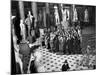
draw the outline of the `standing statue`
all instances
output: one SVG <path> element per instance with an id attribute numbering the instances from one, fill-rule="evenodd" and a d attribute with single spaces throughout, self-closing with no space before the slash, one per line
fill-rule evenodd
<path id="1" fill-rule="evenodd" d="M 30 11 L 28 11 L 28 15 L 25 21 L 26 24 L 28 28 L 28 36 L 30 36 L 30 32 L 32 21 L 33 16 L 32 16 Z"/>
<path id="2" fill-rule="evenodd" d="M 32 23 L 32 20 L 33 16 L 32 16 L 30 11 L 28 11 L 28 15 Z"/>
<path id="3" fill-rule="evenodd" d="M 56 24 L 57 26 L 60 22 L 58 10 L 57 6 L 54 6 L 54 10 L 55 10 L 54 14 L 55 16 Z"/>
<path id="4" fill-rule="evenodd" d="M 61 7 L 62 15 L 62 20 L 65 21 L 66 21 L 67 17 L 67 10 L 65 9 L 63 9 L 63 5 L 61 3 Z"/>
<path id="5" fill-rule="evenodd" d="M 26 35 L 26 29 L 24 23 L 23 25 L 23 20 L 20 20 L 20 25 L 21 33 L 23 41 L 25 41 Z"/>
<path id="6" fill-rule="evenodd" d="M 38 17 L 38 23 L 41 29 L 42 26 L 43 28 L 43 14 L 41 10 L 39 10 Z"/>
<path id="7" fill-rule="evenodd" d="M 68 17 L 67 9 L 65 9 L 67 8 L 63 9 L 63 5 L 61 4 L 62 17 L 62 22 L 61 22 L 64 29 L 66 30 L 68 27 L 69 26 Z"/>
<path id="8" fill-rule="evenodd" d="M 88 11 L 89 10 L 85 9 L 84 14 L 84 22 L 89 22 L 89 18 Z"/>
<path id="9" fill-rule="evenodd" d="M 73 20 L 74 22 L 78 21 L 78 16 L 76 8 L 75 8 L 73 12 Z"/>

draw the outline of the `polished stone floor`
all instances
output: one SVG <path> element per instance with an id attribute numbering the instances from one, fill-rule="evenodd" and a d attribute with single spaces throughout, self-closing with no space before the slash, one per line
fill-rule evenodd
<path id="1" fill-rule="evenodd" d="M 89 59 L 85 58 L 86 57 L 86 53 L 85 55 L 81 54 L 67 55 L 68 54 L 65 55 L 51 52 L 47 49 L 42 47 L 41 45 L 38 49 L 35 49 L 41 53 L 40 65 L 41 64 L 43 66 L 45 71 L 42 72 L 57 72 L 61 71 L 62 66 L 64 61 L 67 59 L 70 69 L 69 71 L 85 70 L 87 70 L 94 69 L 91 67 L 80 65 L 83 60 L 84 60 L 84 62 L 87 60 L 89 60 L 89 63 L 87 64 L 91 65 L 95 65 L 96 61 L 96 56 L 94 54 L 90 54 L 89 57 Z M 38 44 L 37 45 L 39 44 L 39 40 L 34 44 Z"/>

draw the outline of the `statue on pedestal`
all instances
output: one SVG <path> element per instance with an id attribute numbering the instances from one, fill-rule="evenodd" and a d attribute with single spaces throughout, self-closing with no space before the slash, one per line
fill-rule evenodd
<path id="1" fill-rule="evenodd" d="M 56 24 L 57 26 L 60 22 L 58 10 L 58 7 L 56 6 L 54 6 L 54 10 L 55 10 L 54 14 L 55 16 Z"/>
<path id="2" fill-rule="evenodd" d="M 84 14 L 84 22 L 89 22 L 89 18 L 88 11 L 89 10 L 85 9 Z"/>
<path id="3" fill-rule="evenodd" d="M 78 21 L 78 16 L 76 8 L 75 8 L 73 12 L 73 21 L 76 22 Z"/>
<path id="4" fill-rule="evenodd" d="M 28 11 L 28 15 L 32 23 L 32 20 L 33 16 L 32 16 L 30 11 Z"/>
<path id="5" fill-rule="evenodd" d="M 23 25 L 23 20 L 20 20 L 20 26 L 22 38 L 25 42 L 26 34 L 25 36 L 26 32 L 26 29 L 24 23 Z"/>
<path id="6" fill-rule="evenodd" d="M 30 36 L 30 32 L 32 21 L 33 16 L 32 16 L 30 11 L 28 11 L 28 14 L 26 19 L 25 22 L 28 28 L 28 36 Z"/>
<path id="7" fill-rule="evenodd" d="M 63 5 L 61 3 L 61 7 L 62 15 L 62 21 L 66 21 L 67 17 L 67 10 L 65 9 L 63 9 Z"/>
<path id="8" fill-rule="evenodd" d="M 62 17 L 62 22 L 61 22 L 64 29 L 67 29 L 69 24 L 67 18 L 68 20 L 67 16 L 68 17 L 67 9 L 65 9 L 67 8 L 63 9 L 63 5 L 61 4 Z"/>

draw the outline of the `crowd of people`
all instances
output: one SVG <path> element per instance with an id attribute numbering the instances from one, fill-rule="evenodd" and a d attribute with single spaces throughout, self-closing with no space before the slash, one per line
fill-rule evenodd
<path id="1" fill-rule="evenodd" d="M 11 30 L 12 30 L 12 41 L 13 41 L 14 50 L 15 50 L 15 57 L 18 57 L 16 61 L 20 63 L 20 66 L 24 66 L 20 68 L 23 69 L 23 73 L 27 73 L 28 68 L 27 67 L 29 64 L 30 59 L 31 58 L 30 55 L 31 55 L 31 53 L 34 53 L 34 51 L 35 49 L 34 46 L 30 47 L 29 44 L 34 44 L 37 41 L 37 39 L 39 39 L 40 38 L 41 42 L 40 46 L 44 48 L 44 47 L 47 48 L 51 52 L 57 53 L 58 51 L 59 53 L 63 53 L 63 54 L 81 54 L 83 52 L 81 50 L 82 35 L 81 35 L 81 29 L 80 26 L 78 25 L 75 27 L 69 25 L 69 26 L 65 24 L 68 24 L 68 21 L 66 21 L 64 24 L 67 26 L 65 29 L 64 25 L 62 25 L 62 23 L 57 23 L 57 25 L 55 24 L 55 25 L 52 25 L 50 27 L 43 27 L 43 28 L 39 28 L 39 25 L 41 24 L 41 21 L 37 21 L 37 22 L 35 22 L 35 19 L 33 15 L 32 16 L 30 11 L 28 11 L 28 14 L 25 20 L 19 18 L 18 15 L 15 16 L 12 16 L 11 20 L 12 24 L 11 24 Z M 22 64 L 20 61 L 22 61 L 23 62 L 23 65 Z M 20 60 L 20 61 L 17 61 L 17 60 Z M 51 21 L 51 20 L 48 21 L 50 23 L 49 21 Z M 35 26 L 35 24 L 37 25 Z M 38 48 L 38 47 L 35 47 Z M 54 24 L 52 23 L 52 24 Z M 40 24 L 38 25 L 38 24 Z M 49 18 L 50 19 L 50 18 Z M 21 58 L 21 59 L 20 58 Z"/>
<path id="2" fill-rule="evenodd" d="M 65 54 L 81 54 L 82 52 L 81 53 L 81 48 L 82 36 L 80 34 L 80 30 L 79 26 L 75 27 L 76 28 L 72 27 L 68 27 L 66 30 L 60 25 L 57 27 L 50 27 L 53 29 L 46 29 L 44 30 L 44 34 L 42 38 L 42 45 L 44 46 L 48 49 L 50 50 L 48 51 L 55 52 L 59 52 Z"/>

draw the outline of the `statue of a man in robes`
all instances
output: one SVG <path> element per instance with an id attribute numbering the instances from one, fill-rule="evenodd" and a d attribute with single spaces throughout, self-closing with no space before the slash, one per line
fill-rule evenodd
<path id="1" fill-rule="evenodd" d="M 78 16 L 76 8 L 75 7 L 73 14 L 73 21 L 76 22 L 78 21 Z"/>

